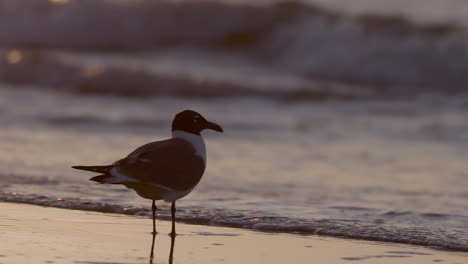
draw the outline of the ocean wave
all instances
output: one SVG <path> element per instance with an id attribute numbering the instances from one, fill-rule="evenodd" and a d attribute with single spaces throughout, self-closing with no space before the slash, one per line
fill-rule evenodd
<path id="1" fill-rule="evenodd" d="M 283 100 L 288 101 L 307 101 L 331 99 L 346 99 L 365 98 L 372 94 L 371 90 L 364 87 L 344 86 L 338 83 L 322 83 L 308 84 L 290 89 L 265 89 L 259 86 L 245 84 L 241 82 L 229 81 L 203 80 L 195 79 L 191 76 L 175 76 L 164 74 L 153 73 L 149 71 L 141 70 L 124 69 L 116 67 L 91 64 L 77 65 L 64 63 L 51 53 L 28 49 L 22 50 L 15 49 L 0 51 L 0 82 L 21 87 L 53 90 L 91 96 L 119 96 L 141 98 L 164 96 L 183 98 L 202 98 L 206 99 L 240 97 L 248 97 Z M 20 61 L 11 64 L 12 53 L 17 54 L 21 57 Z"/>
<path id="2" fill-rule="evenodd" d="M 60 5 L 48 0 L 30 0 L 26 1 L 2 0 L 1 5 L 0 27 L 1 31 L 0 42 L 4 45 L 18 45 L 28 47 L 48 47 L 72 49 L 121 50 L 147 49 L 171 45 L 207 45 L 211 47 L 232 48 L 251 48 L 267 39 L 273 34 L 284 33 L 284 27 L 295 25 L 295 28 L 304 30 L 303 26 L 313 26 L 308 28 L 309 34 L 321 29 L 330 30 L 336 27 L 343 31 L 361 29 L 366 33 L 382 32 L 402 36 L 412 35 L 437 37 L 463 33 L 464 29 L 451 23 L 417 24 L 399 16 L 392 16 L 368 14 L 351 16 L 314 5 L 293 1 L 276 2 L 270 5 L 240 4 L 230 4 L 214 1 L 159 1 L 155 2 L 141 1 L 114 1 L 92 0 L 68 1 Z M 355 24 L 359 28 L 352 28 Z M 308 24 L 302 22 L 315 22 Z"/>
<path id="3" fill-rule="evenodd" d="M 417 24 L 398 16 L 387 16 L 371 14 L 352 16 L 297 2 L 284 2 L 268 5 L 227 4 L 218 2 L 192 1 L 172 2 L 150 1 L 99 1 L 93 0 L 71 1 L 62 5 L 57 5 L 45 0 L 16 1 L 3 0 L 0 12 L 0 45 L 8 47 L 80 50 L 107 52 L 142 51 L 157 50 L 169 47 L 196 47 L 210 51 L 218 50 L 250 57 L 264 65 L 321 80 L 330 80 L 356 84 L 378 85 L 381 92 L 399 86 L 399 93 L 417 87 L 464 90 L 468 81 L 468 54 L 466 30 L 454 24 Z M 130 95 L 141 95 L 140 90 L 121 88 L 121 92 Z M 232 93 L 232 89 L 217 89 L 219 94 L 226 90 Z M 191 94 L 191 90 L 182 89 L 181 93 Z M 95 88 L 83 89 L 93 94 Z M 117 78 L 115 83 L 122 82 L 126 80 Z M 146 79 L 146 75 L 142 74 L 139 78 Z"/>
<path id="4" fill-rule="evenodd" d="M 59 183 L 59 181 L 58 180 L 51 177 L 44 177 L 30 176 L 11 174 L 0 174 L 0 182 L 5 186 L 12 184 L 20 184 L 25 185 L 23 184 L 40 185 L 55 185 Z"/>
<path id="5" fill-rule="evenodd" d="M 386 224 L 382 222 L 374 223 L 357 220 L 353 221 L 334 219 L 309 219 L 285 217 L 257 212 L 248 212 L 230 211 L 222 209 L 213 209 L 198 207 L 183 207 L 178 209 L 178 221 L 186 223 L 252 229 L 257 231 L 270 232 L 295 233 L 309 235 L 318 235 L 375 241 L 386 242 L 391 242 L 432 247 L 448 250 L 468 251 L 468 235 L 464 230 L 432 227 L 397 225 Z M 78 198 L 68 198 L 50 197 L 42 195 L 33 195 L 14 193 L 0 193 L 0 202 L 15 202 L 62 208 L 83 210 L 130 215 L 151 216 L 150 208 L 128 206 L 85 200 Z M 161 206 L 162 210 L 158 211 L 158 219 L 170 220 L 171 216 L 167 206 Z M 432 214 L 426 217 L 434 217 Z"/>
<path id="6" fill-rule="evenodd" d="M 44 122 L 48 124 L 63 127 L 86 127 L 89 131 L 89 128 L 94 127 L 109 130 L 115 129 L 117 127 L 131 127 L 146 128 L 154 130 L 156 128 L 164 128 L 167 126 L 167 122 L 163 122 L 162 120 L 138 119 L 133 118 L 111 119 L 88 115 L 74 115 L 72 116 L 64 116 L 50 117 L 44 118 Z"/>

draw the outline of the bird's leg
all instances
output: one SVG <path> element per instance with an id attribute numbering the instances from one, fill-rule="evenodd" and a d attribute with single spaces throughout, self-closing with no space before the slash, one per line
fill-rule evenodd
<path id="1" fill-rule="evenodd" d="M 152 243 L 150 255 L 150 262 L 148 263 L 152 264 L 153 263 L 154 255 L 154 251 L 155 241 L 156 233 L 153 233 L 152 238 Z"/>
<path id="2" fill-rule="evenodd" d="M 153 223 L 153 235 L 157 234 L 156 233 L 156 211 L 157 209 L 156 204 L 154 199 L 152 202 L 152 207 Z"/>
<path id="3" fill-rule="evenodd" d="M 175 202 L 174 200 L 172 203 L 171 209 L 172 219 L 172 227 L 171 236 L 175 236 L 176 235 L 175 228 L 175 215 L 176 211 Z"/>
<path id="4" fill-rule="evenodd" d="M 169 257 L 169 264 L 172 264 L 173 262 L 173 258 L 175 243 L 175 235 L 171 235 L 171 245 Z"/>

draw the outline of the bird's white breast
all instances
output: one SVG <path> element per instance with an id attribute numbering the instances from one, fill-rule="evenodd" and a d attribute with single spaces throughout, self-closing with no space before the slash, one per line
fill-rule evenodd
<path id="1" fill-rule="evenodd" d="M 192 145 L 195 149 L 197 155 L 201 157 L 206 165 L 206 149 L 204 141 L 202 136 L 191 133 L 190 133 L 183 131 L 177 130 L 172 132 L 172 137 L 175 138 L 180 138 L 185 140 L 192 144 Z"/>

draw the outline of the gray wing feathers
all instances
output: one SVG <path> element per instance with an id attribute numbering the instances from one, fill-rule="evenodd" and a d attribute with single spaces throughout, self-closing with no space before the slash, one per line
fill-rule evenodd
<path id="1" fill-rule="evenodd" d="M 167 140 L 149 143 L 138 148 L 131 153 L 125 158 L 115 163 L 115 172 L 117 177 L 123 175 L 133 181 L 145 183 L 161 185 L 176 190 L 186 190 L 195 186 L 202 177 L 205 167 L 203 159 L 195 154 L 195 150 L 191 144 L 184 140 L 176 138 L 172 138 Z"/>

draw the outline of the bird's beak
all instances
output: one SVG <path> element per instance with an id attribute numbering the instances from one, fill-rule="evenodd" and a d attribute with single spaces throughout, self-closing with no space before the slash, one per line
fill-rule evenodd
<path id="1" fill-rule="evenodd" d="M 206 126 L 207 129 L 209 129 L 219 132 L 223 133 L 223 129 L 217 124 L 210 122 L 207 121 Z"/>

